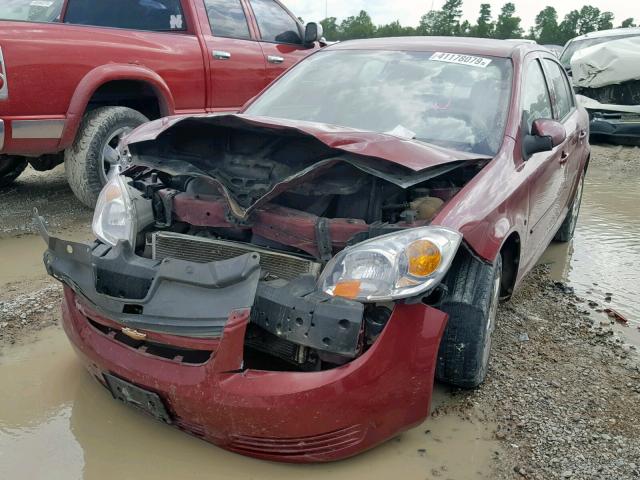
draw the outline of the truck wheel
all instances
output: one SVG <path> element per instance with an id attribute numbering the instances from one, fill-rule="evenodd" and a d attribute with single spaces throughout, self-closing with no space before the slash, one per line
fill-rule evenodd
<path id="1" fill-rule="evenodd" d="M 502 273 L 502 258 L 499 254 L 493 265 L 484 264 L 468 255 L 453 264 L 453 276 L 447 285 L 449 291 L 440 308 L 450 315 L 439 349 L 436 375 L 439 380 L 461 388 L 475 388 L 484 381 L 488 368 L 493 333 L 495 328 Z"/>
<path id="2" fill-rule="evenodd" d="M 27 160 L 23 157 L 7 155 L 0 155 L 0 188 L 8 186 L 24 171 L 27 165 Z"/>
<path id="3" fill-rule="evenodd" d="M 112 176 L 120 172 L 121 160 L 117 148 L 122 137 L 138 126 L 148 121 L 144 115 L 132 109 L 125 107 L 101 107 L 87 113 L 84 117 L 73 145 L 65 151 L 65 169 L 70 186 L 77 198 L 84 204 L 90 208 L 94 207 L 101 189 Z"/>
<path id="4" fill-rule="evenodd" d="M 584 184 L 585 172 L 583 172 L 580 178 L 573 201 L 565 219 L 554 238 L 555 241 L 564 243 L 568 242 L 573 238 L 579 215 Z"/>

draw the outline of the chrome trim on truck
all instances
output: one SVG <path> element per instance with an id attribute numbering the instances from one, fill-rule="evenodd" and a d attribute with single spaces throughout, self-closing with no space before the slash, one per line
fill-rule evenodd
<path id="1" fill-rule="evenodd" d="M 0 100 L 7 100 L 9 95 L 8 84 L 8 79 L 7 72 L 4 60 L 2 48 L 0 46 L 0 80 L 2 80 L 0 83 L 1 87 L 0 88 Z"/>
<path id="2" fill-rule="evenodd" d="M 50 120 L 12 120 L 12 139 L 56 139 L 61 138 L 65 124 L 65 119 L 54 119 Z"/>
<path id="3" fill-rule="evenodd" d="M 1 118 L 0 121 L 0 152 L 3 149 L 5 140 L 5 129 L 4 122 Z"/>

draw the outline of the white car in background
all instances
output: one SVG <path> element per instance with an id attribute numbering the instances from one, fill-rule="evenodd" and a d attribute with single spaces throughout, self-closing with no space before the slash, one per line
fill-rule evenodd
<path id="1" fill-rule="evenodd" d="M 640 27 L 632 27 L 630 28 L 621 28 L 591 32 L 574 38 L 568 41 L 560 57 L 560 62 L 571 76 L 571 62 L 572 58 L 577 51 L 588 47 L 615 40 L 636 36 L 640 36 Z"/>

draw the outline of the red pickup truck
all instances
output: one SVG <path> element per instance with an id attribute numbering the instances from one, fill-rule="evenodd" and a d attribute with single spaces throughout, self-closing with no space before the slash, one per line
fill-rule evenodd
<path id="1" fill-rule="evenodd" d="M 321 27 L 311 22 L 304 28 L 298 19 L 277 0 L 2 0 L 0 13 L 0 187 L 8 185 L 19 176 L 29 162 L 36 170 L 49 170 L 64 161 L 70 185 L 77 197 L 88 206 L 93 206 L 106 179 L 120 168 L 119 142 L 122 136 L 145 121 L 163 116 L 237 110 L 285 70 L 318 48 L 321 41 Z"/>

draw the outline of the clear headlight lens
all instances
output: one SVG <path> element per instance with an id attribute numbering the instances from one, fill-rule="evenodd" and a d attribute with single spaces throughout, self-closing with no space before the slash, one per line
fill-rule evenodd
<path id="1" fill-rule="evenodd" d="M 334 257 L 327 265 L 319 279 L 319 288 L 330 295 L 339 296 L 364 302 L 376 302 L 393 300 L 415 296 L 426 292 L 438 284 L 447 272 L 460 244 L 462 237 L 460 233 L 443 227 L 434 226 L 411 229 L 382 236 L 364 242 L 344 250 Z"/>
<path id="2" fill-rule="evenodd" d="M 121 240 L 128 240 L 132 246 L 135 244 L 136 227 L 135 222 L 136 217 L 133 204 L 129 195 L 128 188 L 122 176 L 117 175 L 106 184 L 100 194 L 96 206 L 92 225 L 94 234 L 104 243 L 114 246 Z"/>

